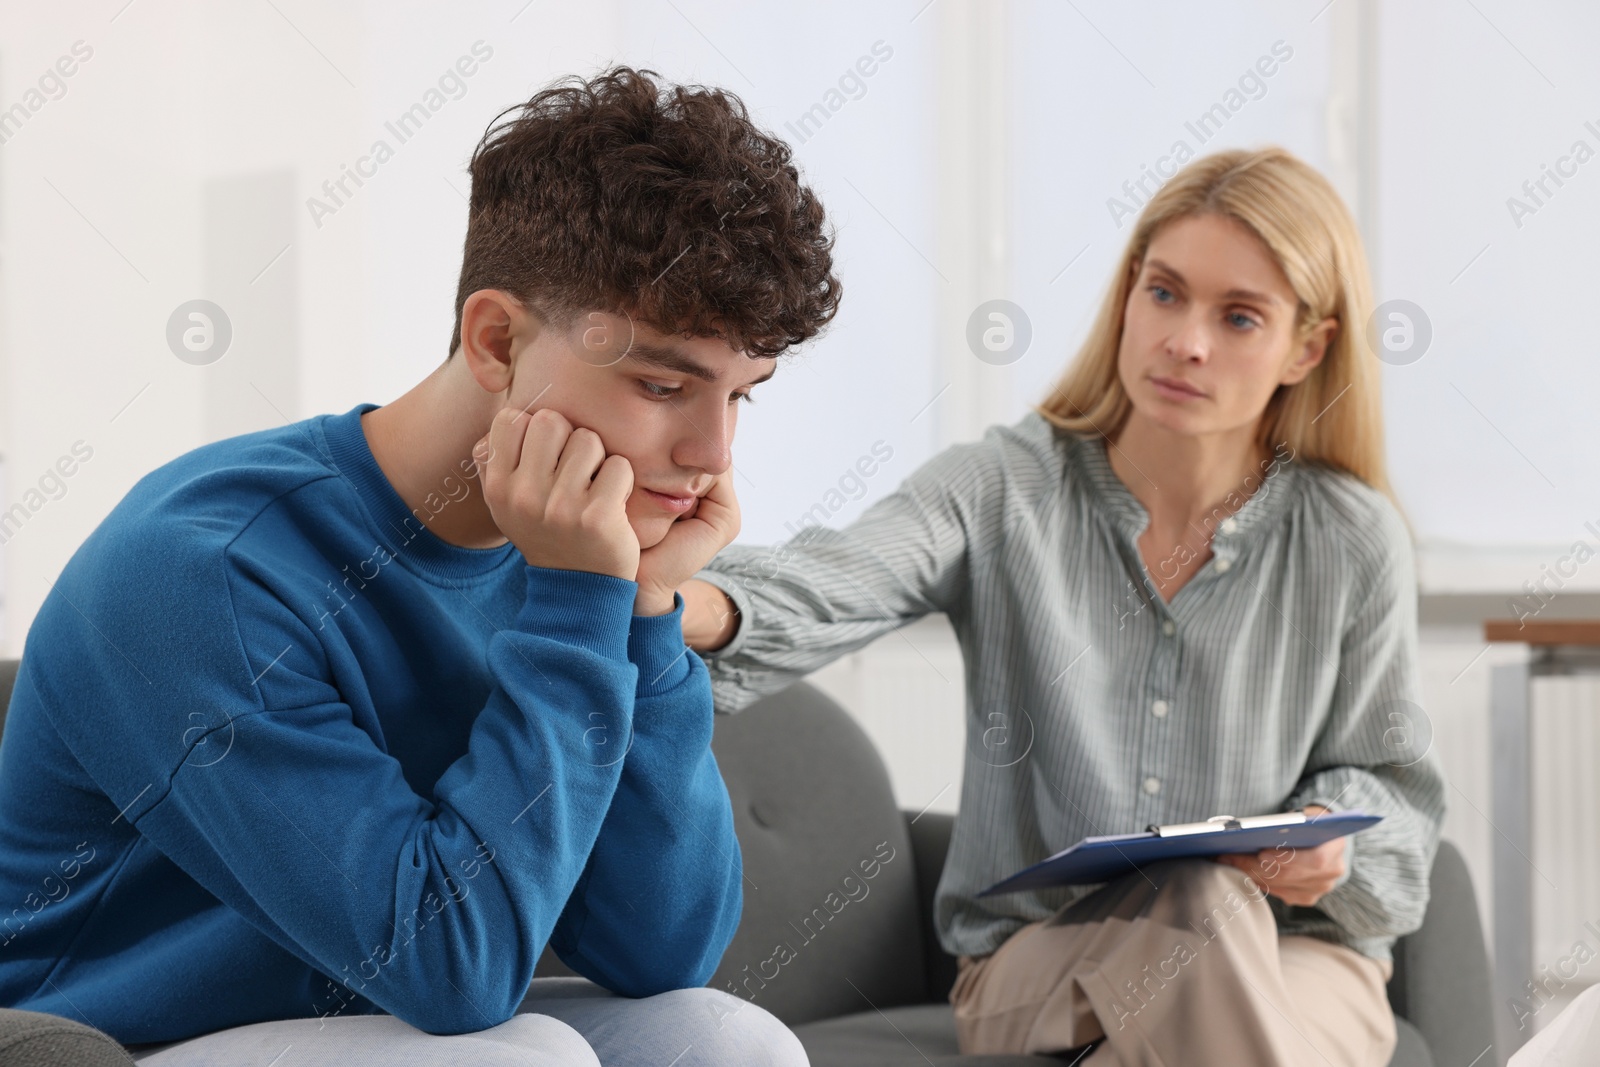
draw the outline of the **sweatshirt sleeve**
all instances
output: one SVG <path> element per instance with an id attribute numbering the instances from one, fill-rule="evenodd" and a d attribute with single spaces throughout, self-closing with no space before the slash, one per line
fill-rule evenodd
<path id="1" fill-rule="evenodd" d="M 313 628 L 249 575 L 216 574 L 216 558 L 197 554 L 192 574 L 176 566 L 166 586 L 101 572 L 107 587 L 92 590 L 86 580 L 60 582 L 42 613 L 72 628 L 69 652 L 28 649 L 30 675 L 49 691 L 58 729 L 125 818 L 153 845 L 220 900 L 302 961 L 411 1025 L 438 1034 L 482 1030 L 512 1017 L 526 993 L 538 958 L 582 873 L 623 773 L 622 764 L 593 761 L 586 733 L 598 722 L 623 735 L 631 728 L 637 673 L 626 652 L 635 583 L 596 574 L 525 567 L 525 597 L 513 624 L 492 634 L 486 652 L 491 690 L 471 729 L 466 752 L 440 775 L 430 797 L 413 791 L 396 760 L 374 742 L 374 710 L 342 699 Z"/>
<path id="2" fill-rule="evenodd" d="M 1385 817 L 1381 823 L 1349 838 L 1346 877 L 1315 906 L 1356 938 L 1399 937 L 1420 928 L 1429 895 L 1429 878 L 1445 808 L 1444 781 L 1432 743 L 1432 731 L 1421 703 L 1416 624 L 1416 590 L 1409 539 L 1397 515 L 1385 516 L 1391 551 L 1371 568 L 1376 574 L 1360 588 L 1339 651 L 1339 679 L 1328 715 L 1301 779 L 1285 806 L 1289 811 L 1315 803 L 1333 810 L 1361 810 Z"/>
<path id="3" fill-rule="evenodd" d="M 707 984 L 737 928 L 742 906 L 742 863 L 728 793 L 712 753 L 713 709 L 708 674 L 701 660 L 686 648 L 681 633 L 682 599 L 678 598 L 673 612 L 658 617 L 633 616 L 628 655 L 639 671 L 631 736 L 621 740 L 594 733 L 591 758 L 601 762 L 621 760 L 621 778 L 589 862 L 552 938 L 552 948 L 569 967 L 607 989 L 633 997 Z"/>

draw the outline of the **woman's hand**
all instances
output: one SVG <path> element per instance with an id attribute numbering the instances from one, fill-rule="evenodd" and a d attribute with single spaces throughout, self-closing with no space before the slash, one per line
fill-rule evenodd
<path id="1" fill-rule="evenodd" d="M 736 633 L 740 624 L 739 612 L 733 600 L 717 586 L 703 580 L 693 579 L 679 587 L 678 593 L 683 597 L 685 605 L 682 627 L 685 641 L 696 652 L 713 652 L 727 645 Z"/>
<path id="2" fill-rule="evenodd" d="M 1243 870 L 1266 894 L 1274 895 L 1291 905 L 1312 906 L 1331 890 L 1346 870 L 1347 837 L 1339 837 L 1310 849 L 1273 848 L 1254 854 L 1216 856 L 1217 861 Z M 1318 805 L 1311 805 L 1303 809 L 1309 817 L 1329 810 Z"/>

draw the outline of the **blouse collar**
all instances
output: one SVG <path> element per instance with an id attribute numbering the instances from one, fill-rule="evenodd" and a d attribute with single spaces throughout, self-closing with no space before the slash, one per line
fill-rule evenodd
<path id="1" fill-rule="evenodd" d="M 1298 491 L 1303 468 L 1295 462 L 1292 450 L 1285 444 L 1240 482 L 1217 507 L 1212 518 L 1199 520 L 1211 530 L 1213 552 L 1220 557 L 1228 556 L 1279 522 Z M 1147 511 L 1112 468 L 1108 453 L 1115 445 L 1098 436 L 1085 437 L 1070 435 L 1068 450 L 1093 498 L 1114 524 L 1133 543 L 1150 522 Z"/>

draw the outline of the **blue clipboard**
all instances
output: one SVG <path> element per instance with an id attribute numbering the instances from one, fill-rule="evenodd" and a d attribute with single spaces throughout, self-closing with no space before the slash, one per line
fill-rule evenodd
<path id="1" fill-rule="evenodd" d="M 1326 813 L 1287 822 L 1299 813 L 1238 819 L 1222 816 L 1204 822 L 1152 828 L 1140 833 L 1090 837 L 981 891 L 979 897 L 1072 885 L 1103 883 L 1159 860 L 1238 854 L 1251 854 L 1282 845 L 1297 849 L 1314 847 L 1332 839 L 1362 831 L 1381 821 L 1382 817 L 1352 810 Z"/>

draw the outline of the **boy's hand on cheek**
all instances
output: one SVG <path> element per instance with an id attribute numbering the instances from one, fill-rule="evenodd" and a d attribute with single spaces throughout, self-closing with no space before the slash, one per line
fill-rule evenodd
<path id="1" fill-rule="evenodd" d="M 637 579 L 640 587 L 635 607 L 635 614 L 658 615 L 673 611 L 675 590 L 700 570 L 738 534 L 740 515 L 730 469 L 718 476 L 691 516 L 674 522 L 664 540 L 640 554 Z"/>
<path id="2" fill-rule="evenodd" d="M 531 414 L 507 407 L 496 414 L 489 432 L 474 449 L 484 496 L 495 524 L 532 566 L 592 572 L 635 581 L 640 563 L 640 545 L 625 513 L 634 482 L 631 466 L 623 456 L 607 457 L 598 435 L 587 429 L 574 429 L 566 418 L 548 407 Z"/>

